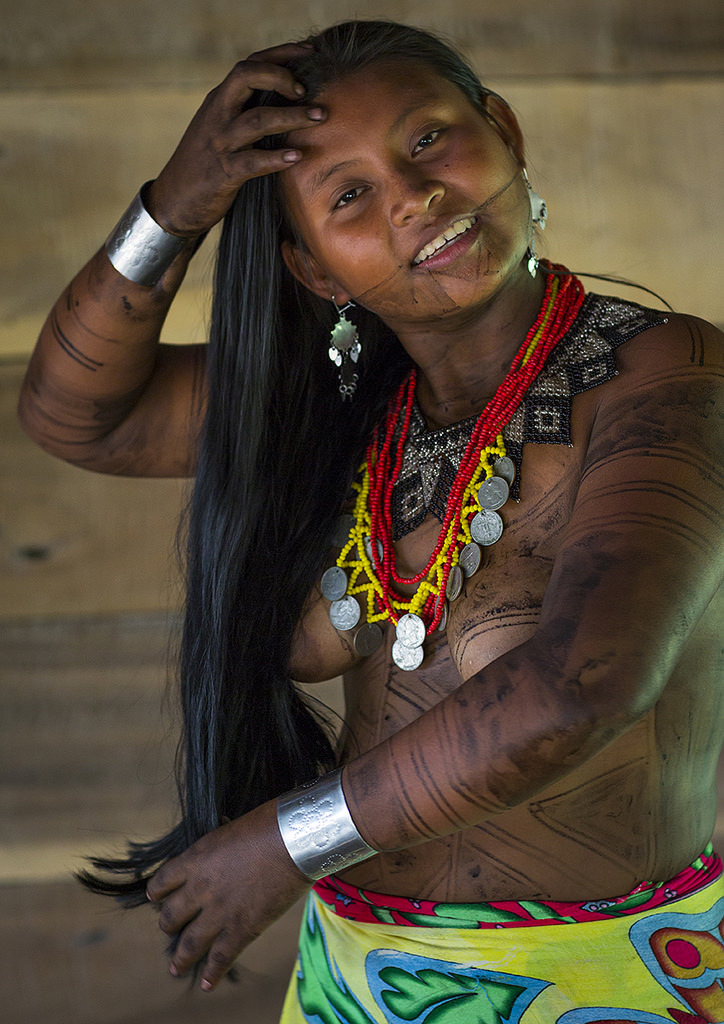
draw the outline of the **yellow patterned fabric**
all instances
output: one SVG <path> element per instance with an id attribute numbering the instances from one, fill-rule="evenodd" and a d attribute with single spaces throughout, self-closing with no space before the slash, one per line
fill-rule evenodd
<path id="1" fill-rule="evenodd" d="M 720 877 L 694 893 L 652 910 L 607 920 L 520 928 L 411 927 L 350 921 L 336 914 L 312 892 L 309 897 L 301 930 L 299 954 L 280 1024 L 603 1024 L 701 1024 L 724 1021 L 724 878 Z"/>

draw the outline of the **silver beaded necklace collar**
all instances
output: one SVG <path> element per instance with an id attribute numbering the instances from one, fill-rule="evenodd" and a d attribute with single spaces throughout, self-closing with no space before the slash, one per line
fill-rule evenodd
<path id="1" fill-rule="evenodd" d="M 575 322 L 553 352 L 539 376 L 522 400 L 511 421 L 503 429 L 506 450 L 515 467 L 510 489 L 511 496 L 517 500 L 520 495 L 520 467 L 524 443 L 571 444 L 570 425 L 571 400 L 575 395 L 612 379 L 617 373 L 614 351 L 620 344 L 646 329 L 667 320 L 663 314 L 619 299 L 589 293 Z M 474 417 L 431 431 L 416 403 L 413 410 L 400 474 L 391 495 L 393 539 L 397 540 L 419 527 L 429 514 L 442 523 L 450 490 L 476 421 Z"/>

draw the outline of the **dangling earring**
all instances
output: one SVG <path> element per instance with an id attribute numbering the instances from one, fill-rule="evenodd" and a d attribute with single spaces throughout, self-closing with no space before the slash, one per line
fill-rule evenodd
<path id="1" fill-rule="evenodd" d="M 522 173 L 528 192 L 531 210 L 531 237 L 528 249 L 528 269 L 531 276 L 535 278 L 539 262 L 535 252 L 535 232 L 536 226 L 545 231 L 547 216 L 547 208 L 545 200 L 533 190 L 524 167 Z"/>
<path id="2" fill-rule="evenodd" d="M 361 352 L 361 346 L 356 326 L 344 315 L 348 310 L 354 307 L 354 302 L 350 301 L 341 309 L 336 304 L 335 296 L 330 297 L 339 318 L 332 330 L 330 339 L 329 358 L 339 369 L 339 390 L 343 400 L 351 399 L 356 390 L 359 377 L 354 367 L 357 363 Z"/>

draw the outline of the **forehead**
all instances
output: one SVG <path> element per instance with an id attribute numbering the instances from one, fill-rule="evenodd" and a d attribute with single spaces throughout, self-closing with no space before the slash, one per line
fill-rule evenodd
<path id="1" fill-rule="evenodd" d="M 313 101 L 325 109 L 328 118 L 321 125 L 288 134 L 287 143 L 303 152 L 303 160 L 281 176 L 287 196 L 299 189 L 308 196 L 310 187 L 318 182 L 328 164 L 336 166 L 340 161 L 363 161 L 367 155 L 372 156 L 377 148 L 404 139 L 406 132 L 420 129 L 428 115 L 485 121 L 480 112 L 460 89 L 425 65 L 406 60 L 392 64 L 381 61 L 343 77 L 324 88 Z"/>
<path id="2" fill-rule="evenodd" d="M 445 101 L 473 106 L 459 87 L 450 82 L 428 65 L 408 59 L 398 61 L 380 60 L 358 71 L 347 74 L 324 87 L 315 100 L 333 112 L 335 108 L 360 108 L 362 113 L 367 116 L 396 111 L 400 105 L 414 103 L 420 106 L 430 103 Z"/>

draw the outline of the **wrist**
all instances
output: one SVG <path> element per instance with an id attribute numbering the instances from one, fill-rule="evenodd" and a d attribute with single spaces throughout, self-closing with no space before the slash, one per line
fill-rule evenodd
<path id="1" fill-rule="evenodd" d="M 284 846 L 295 865 L 309 880 L 316 880 L 332 873 L 341 871 L 374 855 L 378 852 L 368 845 L 355 826 L 344 796 L 341 767 L 306 786 L 301 787 L 279 797 L 277 803 L 277 821 Z"/>
<path id="2" fill-rule="evenodd" d="M 147 182 L 138 193 L 106 241 L 105 250 L 110 262 L 121 275 L 135 283 L 152 287 L 157 283 L 184 249 L 192 250 L 197 240 L 173 234 L 157 223 L 148 211 L 145 200 L 146 193 L 152 183 Z"/>

